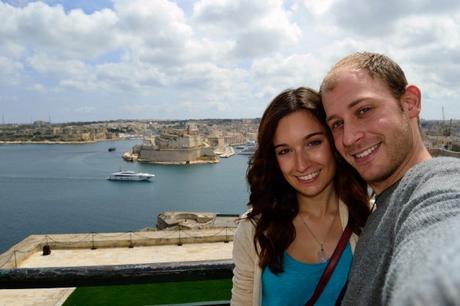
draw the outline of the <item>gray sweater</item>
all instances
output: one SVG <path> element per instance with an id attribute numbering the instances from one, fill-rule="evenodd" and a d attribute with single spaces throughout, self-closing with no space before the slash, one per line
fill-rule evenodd
<path id="1" fill-rule="evenodd" d="M 460 305 L 460 159 L 452 158 L 435 158 L 415 166 L 407 172 L 403 178 L 380 194 L 376 200 L 376 210 L 369 218 L 357 245 L 350 274 L 348 287 L 342 305 L 360 305 L 371 306 L 386 305 Z"/>

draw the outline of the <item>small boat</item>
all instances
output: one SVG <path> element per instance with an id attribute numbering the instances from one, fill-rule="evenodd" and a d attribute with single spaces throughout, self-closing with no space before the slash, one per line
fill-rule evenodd
<path id="1" fill-rule="evenodd" d="M 116 148 L 115 147 L 111 147 L 107 149 L 109 150 L 107 151 L 112 152 L 116 150 Z"/>
<path id="2" fill-rule="evenodd" d="M 257 148 L 257 147 L 256 143 L 253 141 L 247 143 L 245 148 L 237 153 L 237 154 L 242 155 L 253 155 L 255 152 Z"/>
<path id="3" fill-rule="evenodd" d="M 132 171 L 118 171 L 120 172 L 115 172 L 110 175 L 107 179 L 109 180 L 120 181 L 149 181 L 152 177 L 156 176 L 154 174 L 146 173 L 140 173 Z"/>

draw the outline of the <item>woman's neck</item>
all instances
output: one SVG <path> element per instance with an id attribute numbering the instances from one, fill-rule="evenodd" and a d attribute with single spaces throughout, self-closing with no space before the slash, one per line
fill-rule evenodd
<path id="1" fill-rule="evenodd" d="M 311 217 L 318 218 L 330 214 L 336 214 L 338 207 L 339 199 L 332 185 L 318 195 L 314 197 L 308 197 L 303 195 L 299 193 L 297 195 L 297 199 L 299 207 L 299 214 L 304 215 Z"/>

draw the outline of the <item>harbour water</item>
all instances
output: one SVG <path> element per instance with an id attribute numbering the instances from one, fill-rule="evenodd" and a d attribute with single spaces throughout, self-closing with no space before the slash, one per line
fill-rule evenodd
<path id="1" fill-rule="evenodd" d="M 141 140 L 127 140 L 125 141 L 103 142 L 91 144 L 8 144 L 0 145 L 0 253 L 31 234 L 108 232 L 131 231 L 154 226 L 159 212 L 166 211 L 210 211 L 220 213 L 241 213 L 245 211 L 248 195 L 245 178 L 248 156 L 236 155 L 217 164 L 191 165 L 155 165 L 125 162 L 120 155 Z M 107 175 L 120 169 L 154 173 L 153 182 L 115 182 L 106 180 Z M 108 153 L 108 147 L 115 147 L 116 151 Z"/>

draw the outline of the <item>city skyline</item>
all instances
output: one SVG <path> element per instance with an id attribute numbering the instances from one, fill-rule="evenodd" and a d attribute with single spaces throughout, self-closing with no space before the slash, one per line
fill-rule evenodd
<path id="1" fill-rule="evenodd" d="M 63 1 L 50 0 L 45 1 L 10 0 L 0 2 L 1 21 L 0 36 L 0 109 L 3 123 L 30 123 L 34 121 L 75 122 L 133 119 L 175 120 L 213 118 L 259 118 L 270 100 L 283 89 L 301 86 L 319 87 L 322 77 L 337 60 L 352 52 L 368 50 L 387 54 L 402 66 L 409 82 L 418 85 L 422 91 L 422 118 L 430 120 L 443 119 L 460 119 L 460 109 L 455 105 L 459 97 L 460 4 L 452 1 L 410 1 L 402 3 L 398 1 L 298 0 L 281 1 L 277 0 L 199 0 Z"/>

